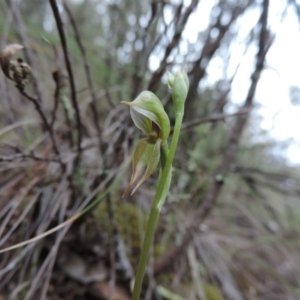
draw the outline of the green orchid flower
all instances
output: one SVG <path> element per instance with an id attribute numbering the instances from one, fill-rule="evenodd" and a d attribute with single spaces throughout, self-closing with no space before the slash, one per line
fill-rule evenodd
<path id="1" fill-rule="evenodd" d="M 141 177 L 131 194 L 132 195 L 140 185 L 150 177 L 156 169 L 160 159 L 160 151 L 161 143 L 167 139 L 170 133 L 170 122 L 161 102 L 156 96 L 156 95 L 149 91 L 143 91 L 134 101 L 130 102 L 121 101 L 130 107 L 130 114 L 135 125 L 145 133 L 147 137 L 140 141 L 134 153 L 132 163 L 132 170 L 133 168 L 131 179 L 122 197 L 124 197 L 132 187 L 137 179 Z"/>
<path id="2" fill-rule="evenodd" d="M 150 92 L 143 92 L 135 101 L 128 103 L 132 117 L 136 125 L 146 133 L 148 137 L 140 142 L 135 152 L 133 159 L 133 173 L 129 185 L 124 194 L 125 195 L 137 178 L 140 173 L 141 175 L 146 167 L 144 175 L 133 192 L 155 169 L 160 158 L 160 147 L 162 155 L 161 161 L 162 169 L 157 183 L 156 192 L 152 203 L 147 225 L 134 285 L 131 300 L 139 300 L 145 272 L 147 267 L 148 259 L 155 231 L 161 210 L 165 200 L 169 192 L 172 176 L 172 165 L 177 147 L 184 114 L 184 104 L 188 94 L 189 82 L 185 66 L 182 71 L 177 71 L 175 75 L 169 74 L 168 79 L 169 88 L 172 95 L 175 113 L 175 124 L 171 143 L 169 148 L 165 140 L 169 136 L 170 128 L 169 120 L 158 98 Z"/>

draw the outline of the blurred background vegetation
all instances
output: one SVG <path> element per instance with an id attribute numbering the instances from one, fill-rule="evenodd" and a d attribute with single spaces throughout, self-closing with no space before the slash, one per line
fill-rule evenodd
<path id="1" fill-rule="evenodd" d="M 300 169 L 279 151 L 285 147 L 258 126 L 259 118 L 256 112 L 255 92 L 277 34 L 270 29 L 268 18 L 270 9 L 268 0 L 224 0 L 208 1 L 154 0 L 150 1 L 126 0 L 88 0 L 82 1 L 9 0 L 0 2 L 0 47 L 17 43 L 26 47 L 15 55 L 24 59 L 32 69 L 32 82 L 23 90 L 0 73 L 0 243 L 1 249 L 37 236 L 67 220 L 96 199 L 99 204 L 74 222 L 38 241 L 0 255 L 0 299 L 106 299 L 117 300 L 130 299 L 130 289 L 137 265 L 147 217 L 154 194 L 157 172 L 132 197 L 120 198 L 130 179 L 130 158 L 140 134 L 134 127 L 127 110 L 119 102 L 133 100 L 142 90 L 149 89 L 160 97 L 173 125 L 173 109 L 166 82 L 166 71 L 172 72 L 186 64 L 190 81 L 184 124 L 174 165 L 172 185 L 159 222 L 141 299 L 272 300 L 287 300 L 300 299 Z M 240 93 L 238 104 L 232 101 L 232 89 L 241 61 L 232 50 L 238 42 L 245 53 L 251 48 L 252 67 L 246 75 L 250 85 Z M 206 80 L 213 61 L 222 62 L 221 77 L 216 80 Z M 287 0 L 279 14 L 283 21 L 288 8 L 299 16 L 300 5 L 295 1 Z M 197 29 L 197 20 L 199 11 L 205 12 L 206 26 Z M 299 105 L 299 90 L 294 86 L 291 90 L 291 102 Z M 243 20 L 254 13 L 247 26 L 241 25 Z M 234 60 L 234 71 L 229 71 L 229 63 Z M 189 35 L 197 36 L 192 42 Z"/>

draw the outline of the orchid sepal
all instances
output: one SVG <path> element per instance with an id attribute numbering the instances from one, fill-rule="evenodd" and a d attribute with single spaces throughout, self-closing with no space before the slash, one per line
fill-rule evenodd
<path id="1" fill-rule="evenodd" d="M 142 176 L 132 191 L 131 196 L 136 191 L 138 187 L 152 175 L 156 169 L 158 164 L 160 160 L 160 148 L 162 140 L 158 138 L 155 143 L 149 143 L 148 138 L 144 138 L 146 139 L 141 140 L 135 150 L 132 161 L 132 174 L 131 179 L 127 187 L 122 196 L 122 198 L 126 196 L 131 188 L 132 188 L 136 180 L 141 176 Z"/>
<path id="2" fill-rule="evenodd" d="M 168 116 L 165 111 L 162 104 L 155 94 L 149 91 L 143 91 L 135 100 L 131 102 L 126 102 L 124 101 L 120 102 L 130 106 L 130 112 L 132 119 L 136 126 L 144 132 L 147 136 L 150 135 L 153 130 L 153 122 L 159 127 L 159 138 L 163 140 L 167 139 L 170 133 L 170 122 Z"/>

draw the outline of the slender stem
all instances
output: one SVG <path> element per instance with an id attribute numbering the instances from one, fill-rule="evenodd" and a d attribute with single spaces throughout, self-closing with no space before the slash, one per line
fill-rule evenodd
<path id="1" fill-rule="evenodd" d="M 148 221 L 139 262 L 136 278 L 133 291 L 132 300 L 140 300 L 140 294 L 144 276 L 145 275 L 148 258 L 152 242 L 154 235 L 160 212 L 163 204 L 169 191 L 171 180 L 172 171 L 171 169 L 177 146 L 181 128 L 183 116 L 183 112 L 176 114 L 176 118 L 173 136 L 169 152 L 168 151 L 166 142 L 162 144 L 164 154 L 168 153 L 167 155 L 167 159 L 163 167 L 161 175 L 158 180 L 158 184 L 154 200 L 151 209 Z"/>
<path id="2" fill-rule="evenodd" d="M 71 94 L 71 98 L 75 113 L 77 125 L 77 131 L 78 135 L 77 142 L 77 155 L 75 161 L 75 167 L 77 166 L 80 160 L 82 149 L 81 145 L 82 139 L 82 124 L 76 92 L 74 74 L 72 69 L 72 65 L 70 61 L 68 50 L 67 42 L 65 34 L 63 27 L 63 24 L 59 10 L 56 0 L 49 0 L 53 13 L 56 23 L 61 42 L 62 47 L 64 55 L 66 68 L 68 73 L 70 85 Z"/>

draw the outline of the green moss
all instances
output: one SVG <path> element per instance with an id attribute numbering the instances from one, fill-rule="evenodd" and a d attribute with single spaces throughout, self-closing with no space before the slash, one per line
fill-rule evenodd
<path id="1" fill-rule="evenodd" d="M 206 295 L 206 300 L 222 300 L 223 298 L 218 288 L 211 284 L 206 284 L 204 287 L 205 297 Z"/>
<path id="2" fill-rule="evenodd" d="M 141 238 L 140 229 L 144 232 L 143 228 L 145 228 L 146 220 L 146 215 L 133 204 L 129 203 L 118 203 L 114 208 L 115 225 L 124 241 L 127 248 L 128 253 L 132 259 L 132 260 L 137 259 L 140 251 L 141 243 Z M 101 227 L 103 231 L 103 235 L 108 237 L 111 230 L 111 222 L 109 218 L 107 206 L 106 202 L 102 202 L 95 211 L 94 214 L 96 218 L 98 223 Z M 136 264 L 136 261 L 132 261 L 132 263 Z"/>

